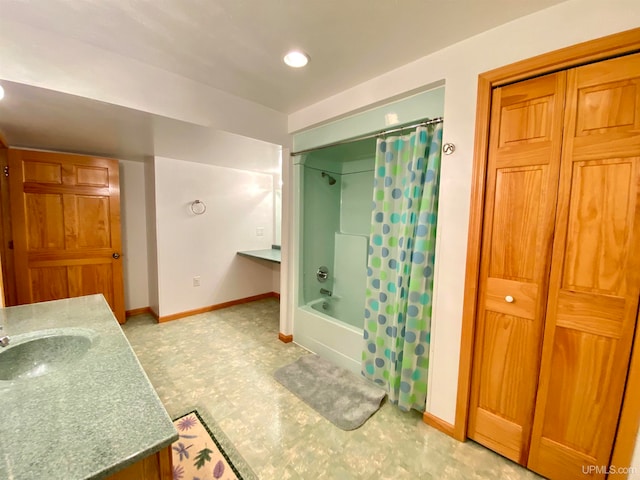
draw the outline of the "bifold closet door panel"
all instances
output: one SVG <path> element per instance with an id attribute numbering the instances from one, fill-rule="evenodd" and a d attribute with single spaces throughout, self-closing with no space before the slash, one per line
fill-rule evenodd
<path id="1" fill-rule="evenodd" d="M 584 471 L 590 466 L 605 466 L 609 463 L 623 396 L 638 308 L 640 283 L 640 55 L 636 54 L 568 70 L 566 118 L 551 276 L 539 384 L 528 466 L 546 477 L 562 479 L 585 478 Z M 592 478 L 604 478 L 604 474 L 594 474 Z"/>
<path id="2" fill-rule="evenodd" d="M 513 85 L 497 88 L 493 93 L 481 268 L 468 436 L 516 462 L 526 463 L 538 376 L 544 313 L 546 301 L 562 139 L 562 121 L 566 79 L 564 71 Z"/>

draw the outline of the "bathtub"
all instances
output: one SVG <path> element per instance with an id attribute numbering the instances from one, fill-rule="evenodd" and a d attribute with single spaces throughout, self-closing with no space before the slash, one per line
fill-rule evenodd
<path id="1" fill-rule="evenodd" d="M 309 303 L 309 307 L 315 311 L 331 317 L 336 319 L 336 301 L 335 297 L 328 297 L 326 298 L 321 298 Z"/>
<path id="2" fill-rule="evenodd" d="M 363 330 L 338 320 L 327 314 L 339 308 L 339 298 L 329 297 L 322 297 L 296 308 L 293 337 L 294 342 L 311 351 L 356 374 L 360 374 L 363 343 Z"/>

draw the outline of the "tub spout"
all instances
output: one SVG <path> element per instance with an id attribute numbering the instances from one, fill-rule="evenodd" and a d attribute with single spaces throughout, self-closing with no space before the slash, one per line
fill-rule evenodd
<path id="1" fill-rule="evenodd" d="M 321 287 L 320 292 L 323 295 L 332 296 L 332 291 L 329 290 Z"/>

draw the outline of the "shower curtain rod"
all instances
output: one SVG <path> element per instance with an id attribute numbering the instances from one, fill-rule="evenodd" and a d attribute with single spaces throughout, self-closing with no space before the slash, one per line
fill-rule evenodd
<path id="1" fill-rule="evenodd" d="M 291 152 L 290 156 L 293 156 L 318 150 L 362 140 L 378 137 L 397 132 L 411 128 L 439 123 L 443 122 L 443 117 L 436 117 L 438 118 L 431 119 L 416 123 L 388 130 L 384 130 L 371 134 L 367 134 L 354 137 L 315 147 L 294 152 Z"/>

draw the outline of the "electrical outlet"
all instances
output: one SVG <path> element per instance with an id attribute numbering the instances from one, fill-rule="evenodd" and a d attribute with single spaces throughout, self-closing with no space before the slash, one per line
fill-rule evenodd
<path id="1" fill-rule="evenodd" d="M 193 286 L 195 287 L 199 287 L 200 285 L 200 276 L 194 276 L 193 279 Z"/>
<path id="2" fill-rule="evenodd" d="M 262 237 L 263 235 L 264 237 L 264 227 L 257 227 L 256 230 L 256 236 Z"/>

